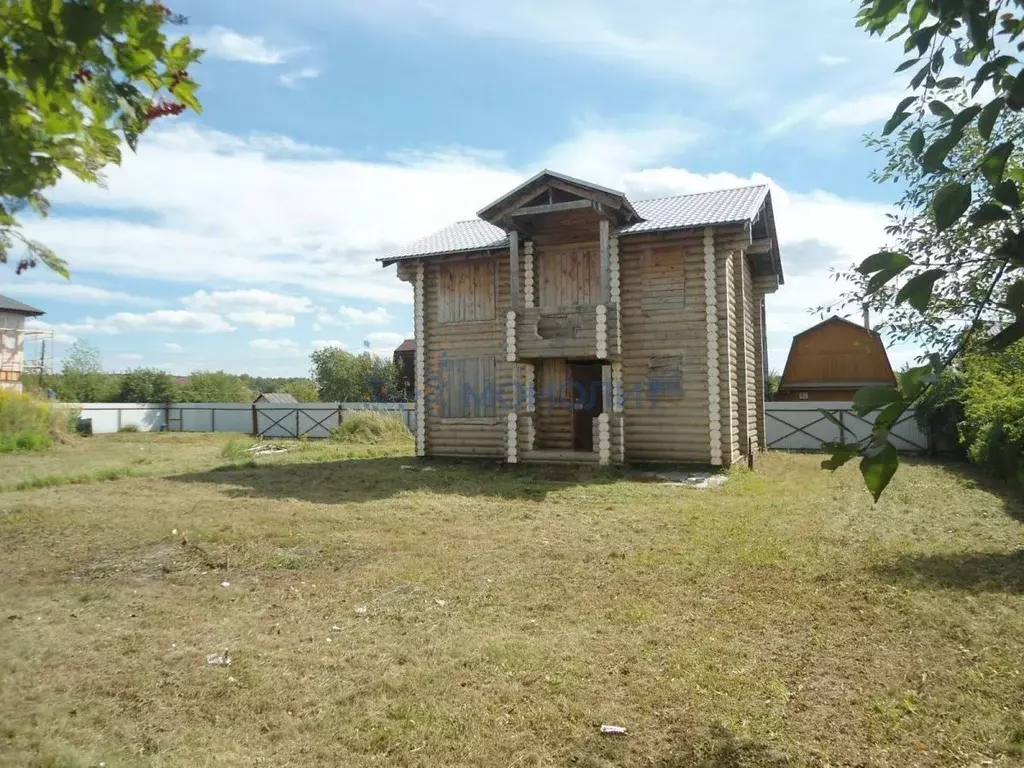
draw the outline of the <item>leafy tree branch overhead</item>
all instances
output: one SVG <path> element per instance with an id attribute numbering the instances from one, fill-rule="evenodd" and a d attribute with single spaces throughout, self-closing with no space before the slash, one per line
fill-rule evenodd
<path id="1" fill-rule="evenodd" d="M 889 438 L 889 428 L 937 382 L 944 370 L 981 337 L 989 349 L 1001 349 L 1024 337 L 1024 217 L 1021 192 L 1024 176 L 1021 164 L 1024 99 L 1024 68 L 1022 64 L 1024 22 L 1018 0 L 861 0 L 857 24 L 871 34 L 902 42 L 908 57 L 896 70 L 909 74 L 908 93 L 882 131 L 889 162 L 883 177 L 907 180 L 909 191 L 900 204 L 901 213 L 888 230 L 900 247 L 871 255 L 856 268 L 861 283 L 858 298 L 892 313 L 906 332 L 911 311 L 917 313 L 927 341 L 930 328 L 936 353 L 927 364 L 911 369 L 901 377 L 898 389 L 871 387 L 858 391 L 854 407 L 863 414 L 879 411 L 871 437 L 831 446 L 833 454 L 822 466 L 833 470 L 858 456 L 865 481 L 876 502 L 899 467 L 899 456 Z"/>
<path id="2" fill-rule="evenodd" d="M 67 262 L 43 244 L 23 236 L 19 215 L 28 210 L 45 217 L 50 205 L 44 193 L 67 172 L 88 183 L 101 183 L 104 166 L 121 163 L 123 142 L 134 151 L 142 134 L 154 120 L 188 110 L 201 111 L 190 70 L 203 52 L 193 48 L 187 36 L 168 35 L 168 28 L 182 25 L 187 21 L 159 2 L 148 0 L 1 0 L 0 5 L 0 263 L 7 263 L 16 246 L 28 254 L 16 265 L 19 273 L 40 261 L 67 277 Z"/>

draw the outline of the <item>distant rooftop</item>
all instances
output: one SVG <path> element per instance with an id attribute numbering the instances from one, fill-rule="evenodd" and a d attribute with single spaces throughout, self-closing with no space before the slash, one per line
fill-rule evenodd
<path id="1" fill-rule="evenodd" d="M 33 316 L 39 316 L 45 314 L 44 311 L 9 297 L 0 295 L 0 312 L 9 312 Z"/>

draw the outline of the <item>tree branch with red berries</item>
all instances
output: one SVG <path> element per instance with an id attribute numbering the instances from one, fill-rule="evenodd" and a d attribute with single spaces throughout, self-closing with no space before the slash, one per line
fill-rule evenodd
<path id="1" fill-rule="evenodd" d="M 155 120 L 201 109 L 189 70 L 203 54 L 173 28 L 187 24 L 187 19 L 154 0 L 27 0 L 0 4 L 0 265 L 17 258 L 17 274 L 43 263 L 66 277 L 70 274 L 66 262 L 46 246 L 23 235 L 20 217 L 27 212 L 46 217 L 50 205 L 44 193 L 68 173 L 88 183 L 100 183 L 104 167 L 121 162 L 123 144 L 136 151 L 140 137 Z"/>

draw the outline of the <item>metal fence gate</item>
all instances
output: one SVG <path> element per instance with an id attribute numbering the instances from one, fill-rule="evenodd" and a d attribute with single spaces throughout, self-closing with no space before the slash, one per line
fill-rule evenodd
<path id="1" fill-rule="evenodd" d="M 823 443 L 852 443 L 868 437 L 871 433 L 877 412 L 862 417 L 854 413 L 851 402 L 767 402 L 765 406 L 766 443 L 769 449 L 796 451 L 821 451 Z M 912 411 L 903 415 L 892 428 L 890 434 L 893 445 L 901 452 L 927 452 L 929 448 L 929 438 L 927 432 L 921 428 Z M 838 425 L 824 414 L 829 414 L 840 423 Z"/>

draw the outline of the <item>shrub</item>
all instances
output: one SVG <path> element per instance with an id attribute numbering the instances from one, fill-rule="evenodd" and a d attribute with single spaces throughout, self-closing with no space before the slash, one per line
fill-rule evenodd
<path id="1" fill-rule="evenodd" d="M 138 426 L 133 424 L 129 424 L 121 426 L 118 430 L 119 433 L 137 433 L 140 431 Z"/>
<path id="2" fill-rule="evenodd" d="M 962 399 L 964 416 L 959 428 L 960 439 L 971 461 L 983 466 L 990 473 L 998 477 L 1024 484 L 1024 342 L 1019 342 L 1001 353 L 986 355 L 972 355 L 964 359 Z"/>
<path id="3" fill-rule="evenodd" d="M 67 433 L 66 414 L 62 411 L 51 406 L 28 395 L 0 389 L 0 452 L 27 451 L 44 450 L 51 447 L 56 439 L 64 439 Z"/>
<path id="4" fill-rule="evenodd" d="M 369 444 L 382 444 L 412 441 L 413 436 L 399 416 L 386 413 L 368 411 L 347 416 L 341 424 L 332 430 L 332 439 L 346 443 Z"/>

